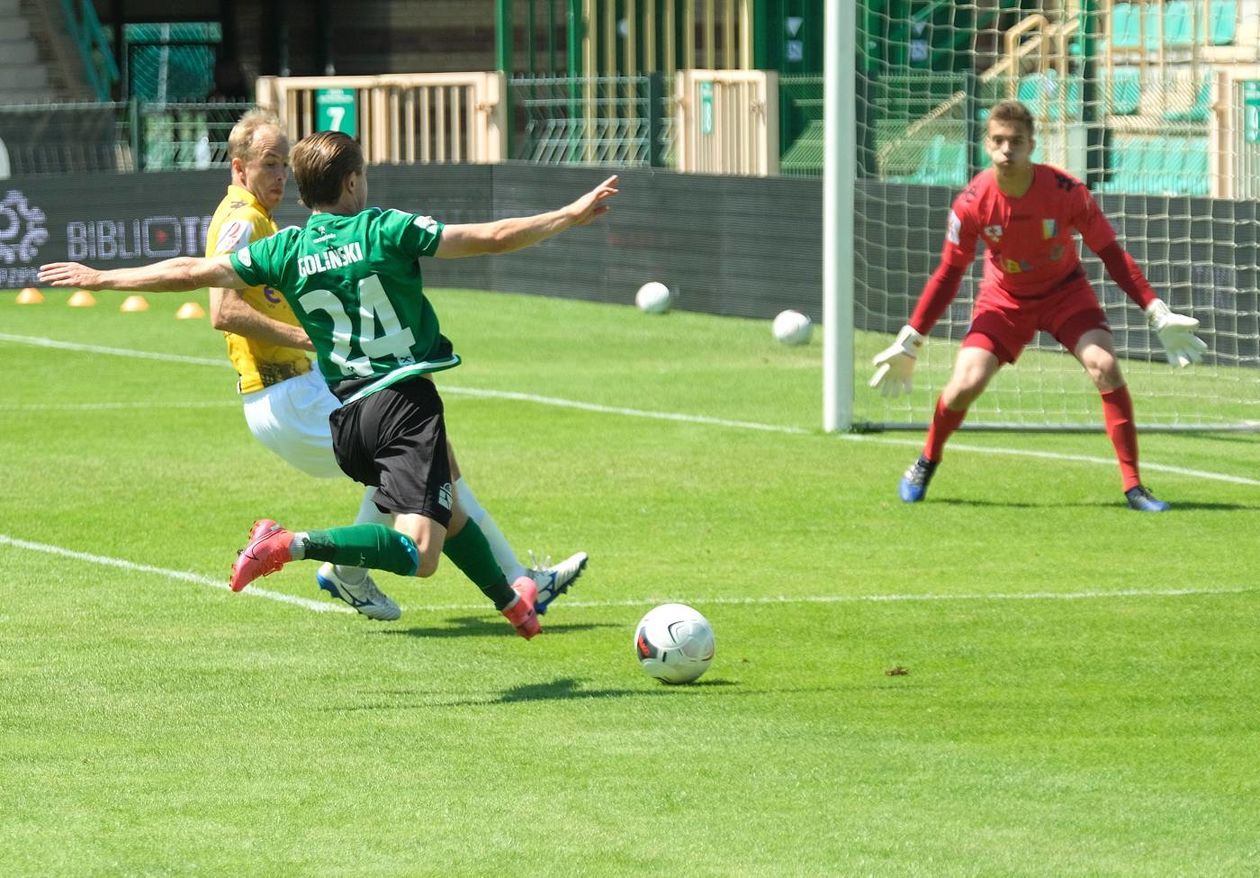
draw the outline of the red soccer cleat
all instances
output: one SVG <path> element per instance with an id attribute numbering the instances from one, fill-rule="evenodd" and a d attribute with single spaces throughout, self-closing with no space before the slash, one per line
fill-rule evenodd
<path id="1" fill-rule="evenodd" d="M 512 588 L 518 595 L 518 600 L 508 608 L 501 612 L 515 628 L 518 634 L 528 640 L 540 632 L 541 628 L 535 609 L 537 594 L 537 586 L 533 579 L 523 575 L 513 583 Z"/>
<path id="2" fill-rule="evenodd" d="M 291 550 L 292 534 L 272 520 L 264 519 L 255 522 L 247 545 L 239 554 L 233 566 L 230 581 L 231 591 L 238 592 L 255 579 L 276 572 L 292 559 Z"/>

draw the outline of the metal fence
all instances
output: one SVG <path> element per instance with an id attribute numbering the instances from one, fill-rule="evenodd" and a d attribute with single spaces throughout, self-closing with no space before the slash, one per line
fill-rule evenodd
<path id="1" fill-rule="evenodd" d="M 219 102 L 168 104 L 134 101 L 15 105 L 0 107 L 0 177 L 101 171 L 116 172 L 171 170 L 227 166 L 227 138 L 236 121 L 253 104 Z"/>
<path id="2" fill-rule="evenodd" d="M 669 110 L 672 105 L 672 82 L 659 75 L 643 76 L 557 77 L 514 78 L 508 84 L 512 106 L 515 110 L 512 158 L 539 163 L 574 165 L 660 166 L 671 162 L 675 131 Z"/>

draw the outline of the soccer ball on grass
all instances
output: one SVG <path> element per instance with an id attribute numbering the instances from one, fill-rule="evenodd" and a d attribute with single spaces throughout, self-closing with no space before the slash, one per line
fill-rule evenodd
<path id="1" fill-rule="evenodd" d="M 714 656 L 715 642 L 712 627 L 701 613 L 683 604 L 671 603 L 658 606 L 648 612 L 638 623 L 634 640 L 635 652 L 644 671 L 651 676 L 670 684 L 687 683 L 696 680 L 708 669 Z"/>
<path id="2" fill-rule="evenodd" d="M 674 299 L 673 291 L 663 283 L 656 281 L 652 281 L 642 285 L 638 290 L 635 297 L 636 306 L 645 313 L 654 314 L 661 314 L 667 312 L 670 308 Z"/>
<path id="3" fill-rule="evenodd" d="M 777 315 L 773 322 L 772 329 L 775 338 L 782 343 L 788 345 L 803 345 L 809 342 L 812 332 L 812 323 L 806 315 L 793 310 L 785 310 Z"/>

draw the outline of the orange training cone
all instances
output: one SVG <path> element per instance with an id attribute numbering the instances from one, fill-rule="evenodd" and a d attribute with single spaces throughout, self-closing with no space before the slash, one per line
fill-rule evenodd
<path id="1" fill-rule="evenodd" d="M 89 291 L 83 290 L 78 290 L 70 296 L 67 304 L 71 307 L 90 307 L 95 305 L 96 301 L 94 297 Z"/>
<path id="2" fill-rule="evenodd" d="M 44 295 L 37 289 L 32 287 L 28 287 L 21 290 L 17 296 L 16 303 L 20 305 L 39 304 L 44 301 Z"/>
<path id="3" fill-rule="evenodd" d="M 149 304 L 143 296 L 137 295 L 131 295 L 124 300 L 120 307 L 120 311 L 125 312 L 141 312 L 149 310 Z"/>
<path id="4" fill-rule="evenodd" d="M 204 317 L 205 313 L 202 307 L 197 302 L 186 302 L 180 307 L 176 313 L 176 319 L 184 320 L 189 319 L 198 319 Z"/>

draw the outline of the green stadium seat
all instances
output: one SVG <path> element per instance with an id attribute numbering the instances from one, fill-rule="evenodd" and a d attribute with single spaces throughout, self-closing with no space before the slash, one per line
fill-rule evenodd
<path id="1" fill-rule="evenodd" d="M 1206 139 L 1197 138 L 1193 139 L 1193 149 L 1187 152 L 1185 158 L 1184 190 L 1185 194 L 1195 196 L 1207 196 L 1210 192 L 1209 153 L 1210 144 Z"/>
<path id="2" fill-rule="evenodd" d="M 1021 78 L 1017 90 L 1017 98 L 1026 105 L 1035 118 L 1058 120 L 1062 117 L 1064 110 L 1063 89 L 1066 88 L 1067 112 L 1069 118 L 1080 118 L 1082 111 L 1082 104 L 1080 82 L 1074 77 L 1069 78 L 1065 84 L 1054 70 L 1044 74 L 1032 74 Z"/>
<path id="3" fill-rule="evenodd" d="M 1145 34 L 1144 47 L 1149 50 L 1155 50 L 1159 48 L 1161 39 L 1161 6 L 1157 3 L 1149 3 L 1144 7 L 1144 16 Z"/>
<path id="4" fill-rule="evenodd" d="M 1212 0 L 1210 8 L 1209 37 L 1210 44 L 1216 46 L 1233 44 L 1236 38 L 1238 11 L 1236 0 Z"/>
<path id="5" fill-rule="evenodd" d="M 1194 37 L 1193 19 L 1190 0 L 1170 0 L 1164 4 L 1164 43 L 1170 47 L 1189 47 L 1195 42 Z M 1151 36 L 1148 31 L 1148 43 Z M 1158 32 L 1155 38 L 1158 42 Z"/>
<path id="6" fill-rule="evenodd" d="M 1138 48 L 1140 35 L 1139 23 L 1140 8 L 1126 2 L 1115 4 L 1112 11 L 1112 44 L 1114 48 L 1121 49 Z"/>
<path id="7" fill-rule="evenodd" d="M 1156 147 L 1157 151 L 1156 158 L 1158 164 L 1156 172 L 1152 175 L 1154 184 L 1159 191 L 1176 193 L 1183 187 L 1186 170 L 1186 150 L 1181 143 L 1170 141 Z"/>
<path id="8" fill-rule="evenodd" d="M 967 145 L 964 141 L 937 134 L 927 143 L 924 155 L 915 171 L 908 175 L 888 177 L 889 182 L 948 187 L 960 187 L 966 183 L 968 170 L 967 161 Z"/>
<path id="9" fill-rule="evenodd" d="M 1113 145 L 1111 176 L 1101 187 L 1104 192 L 1142 194 L 1203 196 L 1210 192 L 1210 181 L 1208 171 L 1209 145 L 1206 137 L 1135 135 L 1118 135 Z"/>
<path id="10" fill-rule="evenodd" d="M 1193 104 L 1184 110 L 1168 110 L 1163 115 L 1165 120 L 1171 122 L 1208 122 L 1210 107 L 1211 81 L 1210 75 L 1205 75 L 1196 92 Z"/>
<path id="11" fill-rule="evenodd" d="M 1132 115 L 1137 113 L 1140 105 L 1141 89 L 1141 74 L 1139 68 L 1127 67 L 1117 67 L 1114 72 L 1114 77 L 1111 83 L 1110 96 L 1111 101 L 1109 112 L 1115 115 Z"/>

